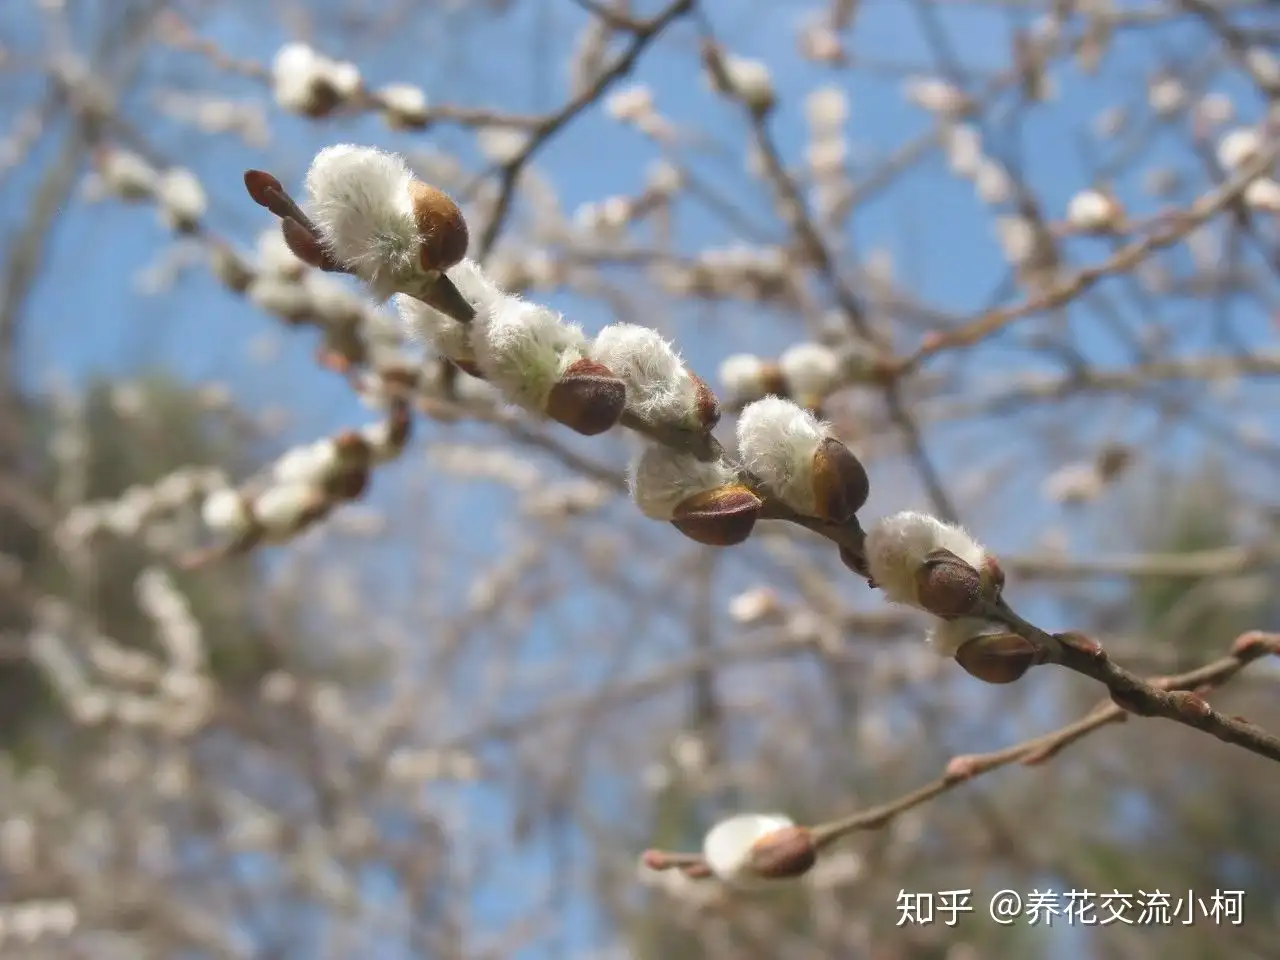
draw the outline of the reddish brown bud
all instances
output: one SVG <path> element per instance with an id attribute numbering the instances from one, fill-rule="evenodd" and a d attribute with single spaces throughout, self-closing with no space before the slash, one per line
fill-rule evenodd
<path id="1" fill-rule="evenodd" d="M 721 416 L 720 405 L 714 393 L 702 378 L 690 371 L 688 374 L 696 387 L 696 403 L 698 420 L 705 430 L 710 431 L 718 424 Z"/>
<path id="2" fill-rule="evenodd" d="M 762 501 L 748 488 L 739 484 L 731 484 L 723 487 L 697 494 L 685 499 L 676 508 L 672 524 L 686 536 L 700 543 L 715 546 L 730 546 L 742 543 L 749 537 L 763 506 Z"/>
<path id="3" fill-rule="evenodd" d="M 865 557 L 862 553 L 842 545 L 839 549 L 839 558 L 844 565 L 853 572 L 868 580 L 868 586 L 874 586 L 870 581 L 870 576 Z"/>
<path id="4" fill-rule="evenodd" d="M 1065 646 L 1084 654 L 1092 658 L 1101 660 L 1106 658 L 1106 652 L 1100 644 L 1082 633 L 1074 631 L 1068 631 L 1054 635 L 1057 640 Z"/>
<path id="5" fill-rule="evenodd" d="M 286 216 L 290 212 L 279 209 L 279 200 L 284 194 L 284 189 L 279 180 L 269 173 L 264 171 L 251 169 L 244 172 L 244 181 L 247 191 L 254 202 L 279 216 Z"/>
<path id="6" fill-rule="evenodd" d="M 1169 700 L 1180 715 L 1187 719 L 1193 720 L 1206 718 L 1212 714 L 1212 709 L 1210 705 L 1201 695 L 1188 691 L 1176 691 L 1169 694 Z"/>
<path id="7" fill-rule="evenodd" d="M 584 357 L 576 361 L 568 368 L 550 392 L 545 409 L 548 416 L 584 435 L 593 436 L 605 432 L 615 425 L 624 411 L 626 398 L 625 384 L 604 365 Z"/>
<path id="8" fill-rule="evenodd" d="M 949 550 L 935 550 L 925 560 L 916 571 L 917 596 L 922 608 L 939 617 L 950 618 L 965 616 L 972 613 L 982 594 L 981 574 Z"/>
<path id="9" fill-rule="evenodd" d="M 977 637 L 963 644 L 955 654 L 955 659 L 966 672 L 978 679 L 991 684 L 1007 684 L 1019 679 L 1040 659 L 1035 644 L 1018 635 L 1007 632 Z"/>
<path id="10" fill-rule="evenodd" d="M 1234 642 L 1232 648 L 1232 655 L 1237 658 L 1252 658 L 1276 651 L 1275 635 L 1256 630 L 1241 634 Z"/>
<path id="11" fill-rule="evenodd" d="M 355 430 L 347 429 L 334 436 L 333 441 L 337 451 L 339 459 L 346 468 L 353 468 L 367 466 L 371 461 L 372 452 L 366 439 Z"/>
<path id="12" fill-rule="evenodd" d="M 304 263 L 317 268 L 332 270 L 337 267 L 318 237 L 292 217 L 286 216 L 281 219 L 281 228 L 286 244 L 296 257 Z"/>
<path id="13" fill-rule="evenodd" d="M 1005 574 L 997 558 L 991 554 L 986 554 L 980 572 L 982 597 L 992 602 L 997 601 L 1002 593 L 1005 583 Z"/>
<path id="14" fill-rule="evenodd" d="M 949 782 L 957 782 L 970 779 L 979 772 L 978 759 L 972 755 L 960 755 L 952 758 L 948 761 L 944 770 L 944 779 Z"/>
<path id="15" fill-rule="evenodd" d="M 799 877 L 812 868 L 818 857 L 810 829 L 800 826 L 789 826 L 773 831 L 756 841 L 751 848 L 750 864 L 752 873 L 764 879 L 785 879 Z"/>
<path id="16" fill-rule="evenodd" d="M 813 458 L 813 485 L 817 514 L 821 518 L 838 523 L 848 520 L 864 505 L 869 494 L 869 480 L 864 466 L 852 451 L 838 440 L 828 437 L 820 444 Z"/>
<path id="17" fill-rule="evenodd" d="M 417 227 L 422 239 L 419 264 L 426 270 L 444 271 L 455 265 L 465 257 L 469 243 L 469 231 L 464 217 L 456 202 L 441 190 L 427 183 L 415 180 L 409 186 Z"/>
<path id="18" fill-rule="evenodd" d="M 326 493 L 338 500 L 353 500 L 362 496 L 368 488 L 371 472 L 367 466 L 357 466 L 340 471 L 325 483 L 324 488 Z"/>

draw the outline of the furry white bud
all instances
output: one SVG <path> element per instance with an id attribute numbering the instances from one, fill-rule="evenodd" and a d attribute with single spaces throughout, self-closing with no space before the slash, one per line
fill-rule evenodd
<path id="1" fill-rule="evenodd" d="M 249 509 L 242 496 L 237 490 L 226 488 L 211 491 L 205 499 L 202 506 L 202 518 L 205 525 L 214 531 L 234 535 L 243 534 L 251 528 L 253 521 Z"/>
<path id="2" fill-rule="evenodd" d="M 750 813 L 737 815 L 721 821 L 709 830 L 703 840 L 703 856 L 708 866 L 718 879 L 730 883 L 738 883 L 752 879 L 752 859 L 758 843 L 778 831 L 795 826 L 795 821 L 783 814 L 766 814 Z"/>
<path id="3" fill-rule="evenodd" d="M 983 158 L 983 148 L 981 135 L 976 128 L 966 125 L 958 125 L 945 127 L 942 133 L 944 147 L 946 151 L 949 167 L 955 175 L 967 178 L 974 178 L 979 171 Z"/>
<path id="4" fill-rule="evenodd" d="M 307 114 L 317 109 L 322 93 L 320 88 L 324 82 L 326 61 L 310 47 L 301 43 L 289 43 L 280 48 L 272 61 L 272 86 L 276 101 L 284 109 L 291 112 Z"/>
<path id="5" fill-rule="evenodd" d="M 841 363 L 837 353 L 825 345 L 807 342 L 793 345 L 783 352 L 779 358 L 779 366 L 788 387 L 793 395 L 806 403 L 815 404 L 825 398 L 838 385 Z"/>
<path id="6" fill-rule="evenodd" d="M 983 202 L 993 205 L 1005 203 L 1011 200 L 1014 192 L 1013 182 L 1005 168 L 997 161 L 984 157 L 979 164 L 974 176 L 974 186 L 979 197 Z"/>
<path id="7" fill-rule="evenodd" d="M 912 77 L 904 83 L 904 96 L 911 103 L 938 116 L 953 117 L 963 114 L 969 107 L 969 102 L 963 91 L 942 79 L 930 77 Z"/>
<path id="8" fill-rule="evenodd" d="M 755 111 L 765 112 L 773 107 L 776 97 L 771 74 L 766 64 L 761 61 L 730 55 L 723 60 L 724 74 L 733 92 Z"/>
<path id="9" fill-rule="evenodd" d="M 137 200 L 151 197 L 155 189 L 159 174 L 143 157 L 126 150 L 110 147 L 100 156 L 98 167 L 103 186 L 111 194 L 125 200 Z"/>
<path id="10" fill-rule="evenodd" d="M 659 520 L 671 520 L 675 514 L 676 507 L 691 496 L 720 488 L 737 480 L 736 472 L 722 461 L 703 462 L 690 455 L 681 453 L 661 445 L 647 445 L 631 465 L 628 478 L 631 495 L 644 516 Z"/>
<path id="11" fill-rule="evenodd" d="M 335 257 L 369 284 L 374 294 L 384 300 L 394 293 L 398 280 L 414 272 L 420 249 L 420 238 L 411 189 L 414 177 L 401 157 L 375 149 L 344 144 L 326 148 L 314 157 L 305 182 L 311 201 L 308 209 Z"/>
<path id="12" fill-rule="evenodd" d="M 1267 50 L 1259 46 L 1250 46 L 1245 55 L 1245 66 L 1258 84 L 1273 95 L 1276 88 L 1280 88 L 1280 61 Z"/>
<path id="13" fill-rule="evenodd" d="M 1007 261 L 1014 266 L 1020 266 L 1029 263 L 1034 257 L 1036 250 L 1036 229 L 1032 222 L 1020 216 L 1003 216 L 997 218 L 995 222 L 996 231 Z"/>
<path id="14" fill-rule="evenodd" d="M 296 321 L 309 316 L 311 311 L 311 297 L 309 291 L 299 283 L 289 281 L 269 276 L 260 276 L 252 281 L 246 291 L 250 302 L 267 312 L 287 320 Z"/>
<path id="15" fill-rule="evenodd" d="M 194 229 L 207 211 L 207 196 L 201 183 L 194 173 L 184 168 L 172 168 L 161 175 L 156 183 L 155 194 L 162 220 L 171 229 L 186 230 Z"/>
<path id="16" fill-rule="evenodd" d="M 531 411 L 543 412 L 552 389 L 567 369 L 585 354 L 586 338 L 577 326 L 567 323 L 556 311 L 509 296 L 500 299 L 486 315 L 477 315 L 473 325 L 472 344 L 477 364 L 488 380 L 501 389 L 507 399 Z"/>
<path id="17" fill-rule="evenodd" d="M 1227 133 L 1219 142 L 1216 153 L 1219 164 L 1229 173 L 1236 171 L 1255 157 L 1262 146 L 1262 138 L 1257 129 L 1246 127 L 1242 127 Z"/>
<path id="18" fill-rule="evenodd" d="M 815 89 L 805 99 L 805 116 L 812 130 L 821 133 L 830 133 L 838 130 L 849 119 L 849 105 L 846 93 L 837 86 L 826 86 Z"/>
<path id="19" fill-rule="evenodd" d="M 403 434 L 398 433 L 395 423 L 388 419 L 365 425 L 359 431 L 359 435 L 368 446 L 372 458 L 375 463 L 385 463 L 397 458 L 403 449 Z"/>
<path id="20" fill-rule="evenodd" d="M 321 495 L 316 488 L 307 484 L 293 482 L 270 487 L 255 500 L 252 506 L 253 516 L 269 539 L 286 539 L 297 531 L 309 512 L 317 505 Z"/>
<path id="21" fill-rule="evenodd" d="M 422 126 L 429 118 L 428 99 L 424 91 L 415 85 L 404 83 L 388 84 L 376 92 L 376 96 L 386 119 L 393 126 L 407 127 Z"/>
<path id="22" fill-rule="evenodd" d="M 764 481 L 775 495 L 802 514 L 813 515 L 816 507 L 813 479 L 815 453 L 829 434 L 829 427 L 799 406 L 788 400 L 770 396 L 749 404 L 742 412 L 737 425 L 739 450 L 747 469 Z"/>
<path id="23" fill-rule="evenodd" d="M 605 327 L 597 336 L 590 349 L 591 358 L 604 365 L 627 386 L 626 404 L 628 409 L 647 421 L 696 428 L 700 426 L 698 389 L 675 350 L 658 332 L 647 327 L 630 324 L 616 324 Z"/>
<path id="24" fill-rule="evenodd" d="M 760 399 L 767 394 L 766 374 L 767 369 L 763 360 L 755 355 L 742 353 L 729 356 L 722 362 L 719 373 L 721 382 L 724 386 L 729 402 L 736 406 Z"/>
<path id="25" fill-rule="evenodd" d="M 1116 200 L 1100 191 L 1089 189 L 1075 194 L 1068 203 L 1067 221 L 1074 230 L 1084 233 L 1104 233 L 1114 231 L 1119 225 L 1121 217 L 1121 209 Z"/>
<path id="26" fill-rule="evenodd" d="M 1268 213 L 1280 213 L 1280 183 L 1273 179 L 1267 178 L 1259 178 L 1249 183 L 1244 190 L 1243 199 L 1246 205 L 1255 210 Z"/>
<path id="27" fill-rule="evenodd" d="M 890 601 L 920 607 L 917 585 L 917 573 L 932 552 L 946 549 L 976 570 L 981 570 L 987 557 L 986 550 L 962 528 L 941 521 L 925 513 L 906 511 L 881 519 L 872 526 L 865 540 L 865 554 L 871 578 Z"/>
<path id="28" fill-rule="evenodd" d="M 1168 119 L 1175 115 L 1185 107 L 1188 101 L 1188 92 L 1181 80 L 1175 76 L 1166 74 L 1156 77 L 1150 84 L 1148 90 L 1148 103 L 1155 114 L 1163 119 Z"/>
<path id="29" fill-rule="evenodd" d="M 625 122 L 636 122 L 642 117 L 651 113 L 654 108 L 652 92 L 645 85 L 633 85 L 613 93 L 606 101 L 606 111 L 615 119 Z"/>
<path id="30" fill-rule="evenodd" d="M 332 440 L 327 438 L 311 444 L 291 449 L 278 459 L 273 467 L 272 474 L 274 481 L 278 484 L 318 484 L 332 474 L 339 466 L 340 458 L 337 446 Z"/>

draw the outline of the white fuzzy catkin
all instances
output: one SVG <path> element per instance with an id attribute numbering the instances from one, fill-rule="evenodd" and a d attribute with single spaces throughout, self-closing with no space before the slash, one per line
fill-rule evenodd
<path id="1" fill-rule="evenodd" d="M 242 534 L 252 527 L 252 517 L 242 495 L 236 489 L 224 488 L 212 491 L 206 498 L 202 506 L 202 519 L 209 528 L 217 532 L 235 535 Z"/>
<path id="2" fill-rule="evenodd" d="M 309 211 L 335 257 L 368 283 L 374 295 L 383 301 L 391 296 L 401 278 L 415 271 L 421 241 L 410 191 L 414 176 L 401 157 L 376 149 L 343 144 L 326 148 L 316 155 L 307 174 L 306 185 L 310 198 Z"/>
<path id="3" fill-rule="evenodd" d="M 719 372 L 720 380 L 724 387 L 727 401 L 736 406 L 760 399 L 766 395 L 765 366 L 763 359 L 751 354 L 742 353 L 730 355 L 722 362 Z"/>
<path id="4" fill-rule="evenodd" d="M 155 195 L 163 222 L 172 229 L 190 230 L 197 226 L 207 210 L 207 196 L 201 183 L 194 173 L 184 168 L 173 168 L 164 172 L 155 183 Z"/>
<path id="5" fill-rule="evenodd" d="M 734 816 L 719 822 L 708 831 L 703 842 L 703 856 L 708 866 L 717 878 L 728 883 L 737 883 L 752 879 L 750 867 L 756 844 L 778 831 L 795 826 L 794 820 L 783 814 L 748 813 Z"/>
<path id="6" fill-rule="evenodd" d="M 415 298 L 403 294 L 395 296 L 395 304 L 405 333 L 410 340 L 429 344 L 448 359 L 468 361 L 474 359 L 470 325 L 459 322 Z M 477 262 L 470 259 L 464 259 L 445 272 L 463 297 L 474 309 L 478 317 L 488 316 L 506 296 L 489 278 Z"/>
<path id="7" fill-rule="evenodd" d="M 252 507 L 255 520 L 263 529 L 268 539 L 286 539 L 297 531 L 304 517 L 316 504 L 320 496 L 317 489 L 307 484 L 292 482 L 270 487 L 255 500 Z"/>
<path id="8" fill-rule="evenodd" d="M 986 557 L 985 549 L 961 527 L 945 523 L 927 514 L 911 511 L 904 511 L 877 521 L 867 534 L 865 545 L 866 558 L 871 577 L 890 601 L 919 607 L 916 582 L 917 572 L 933 550 L 946 549 L 976 569 L 981 569 Z"/>
<path id="9" fill-rule="evenodd" d="M 1242 127 L 1225 134 L 1218 144 L 1216 153 L 1219 164 L 1230 174 L 1249 162 L 1262 147 L 1262 138 L 1258 130 L 1250 127 Z"/>
<path id="10" fill-rule="evenodd" d="M 429 117 L 427 96 L 421 88 L 407 83 L 393 83 L 380 88 L 375 95 L 389 123 L 400 126 L 412 126 L 425 124 Z"/>
<path id="11" fill-rule="evenodd" d="M 836 352 L 823 344 L 805 342 L 796 344 L 785 350 L 779 357 L 779 366 L 788 387 L 794 396 L 803 398 L 808 401 L 821 401 L 838 385 L 841 366 L 840 359 Z"/>
<path id="12" fill-rule="evenodd" d="M 1067 220 L 1073 229 L 1086 233 L 1101 233 L 1113 230 L 1118 226 L 1120 209 L 1115 200 L 1098 190 L 1089 189 L 1076 193 L 1069 202 L 1067 210 Z"/>
<path id="13" fill-rule="evenodd" d="M 568 323 L 554 310 L 513 297 L 503 297 L 484 315 L 478 315 L 473 323 L 473 347 L 477 364 L 488 380 L 500 389 L 508 400 L 534 412 L 543 412 L 551 390 L 570 365 L 583 357 L 586 347 L 586 338 L 577 326 Z"/>
<path id="14" fill-rule="evenodd" d="M 678 354 L 660 334 L 650 328 L 631 324 L 615 324 L 605 327 L 597 336 L 590 349 L 591 357 L 605 366 L 626 385 L 626 408 L 647 421 L 693 428 L 698 426 L 698 391 Z"/>
<path id="15" fill-rule="evenodd" d="M 754 110 L 761 112 L 771 109 L 776 99 L 771 72 L 766 64 L 761 61 L 728 54 L 723 60 L 722 64 L 724 75 L 731 92 Z"/>
<path id="16" fill-rule="evenodd" d="M 1280 183 L 1273 179 L 1267 178 L 1259 178 L 1249 183 L 1246 187 L 1242 196 L 1246 205 L 1255 210 L 1266 213 L 1280 213 Z"/>
<path id="17" fill-rule="evenodd" d="M 813 515 L 816 506 L 813 485 L 813 460 L 818 447 L 829 435 L 828 426 L 791 401 L 771 396 L 754 402 L 745 407 L 738 420 L 737 433 L 740 454 L 746 467 L 768 485 L 771 491 L 793 508 L 806 515 Z"/>
<path id="18" fill-rule="evenodd" d="M 631 494 L 641 512 L 652 519 L 671 520 L 677 506 L 689 497 L 733 483 L 738 479 L 735 471 L 722 461 L 703 462 L 692 456 L 655 444 L 646 446 L 630 467 L 628 478 Z"/>

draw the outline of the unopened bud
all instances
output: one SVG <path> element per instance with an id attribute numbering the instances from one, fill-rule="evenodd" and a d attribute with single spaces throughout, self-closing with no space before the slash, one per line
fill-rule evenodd
<path id="1" fill-rule="evenodd" d="M 747 869 L 757 877 L 770 880 L 795 878 L 805 874 L 817 861 L 817 851 L 810 830 L 802 826 L 790 826 L 778 829 L 762 837 L 752 845 Z"/>
<path id="2" fill-rule="evenodd" d="M 719 422 L 721 415 L 721 409 L 717 398 L 707 383 L 700 377 L 691 371 L 687 371 L 688 375 L 696 387 L 696 410 L 697 420 L 706 431 L 712 430 Z"/>
<path id="3" fill-rule="evenodd" d="M 1039 654 L 1034 644 L 1019 635 L 1008 633 L 1000 633 L 979 636 L 963 644 L 955 654 L 955 659 L 966 672 L 978 679 L 991 684 L 1006 684 L 1019 680 L 1039 659 Z"/>
<path id="4" fill-rule="evenodd" d="M 418 231 L 421 236 L 420 264 L 424 270 L 443 271 L 456 265 L 465 257 L 469 243 L 469 231 L 464 217 L 456 202 L 441 190 L 424 182 L 415 180 L 410 184 L 410 194 Z"/>
<path id="5" fill-rule="evenodd" d="M 1232 648 L 1232 655 L 1239 659 L 1250 659 L 1271 652 L 1275 652 L 1275 635 L 1255 630 L 1241 634 L 1234 642 Z"/>
<path id="6" fill-rule="evenodd" d="M 962 617 L 972 613 L 982 596 L 982 576 L 976 569 L 948 549 L 933 550 L 915 572 L 917 597 L 921 607 L 934 615 L 944 618 Z"/>
<path id="7" fill-rule="evenodd" d="M 996 557 L 991 554 L 986 554 L 980 572 L 982 598 L 994 603 L 999 599 L 1005 584 L 1005 574 Z"/>
<path id="8" fill-rule="evenodd" d="M 1193 721 L 1209 717 L 1213 711 L 1208 701 L 1198 694 L 1190 691 L 1174 691 L 1169 694 L 1169 700 L 1182 718 Z"/>
<path id="9" fill-rule="evenodd" d="M 748 487 L 738 484 L 731 484 L 716 489 L 699 493 L 687 498 L 676 507 L 671 522 L 681 533 L 700 543 L 715 546 L 732 546 L 744 542 L 750 535 L 763 506 L 762 502 Z"/>
<path id="10" fill-rule="evenodd" d="M 1089 234 L 1102 234 L 1115 232 L 1123 227 L 1125 212 L 1119 201 L 1108 193 L 1093 189 L 1080 192 L 1073 197 L 1068 205 L 1067 218 L 1069 225 L 1077 232 Z"/>
<path id="11" fill-rule="evenodd" d="M 584 357 L 571 364 L 549 393 L 545 409 L 548 416 L 584 435 L 592 436 L 605 432 L 615 425 L 624 411 L 626 400 L 625 384 L 604 365 Z"/>
<path id="12" fill-rule="evenodd" d="M 332 269 L 336 267 L 321 241 L 313 232 L 307 229 L 295 219 L 291 217 L 286 217 L 281 220 L 281 231 L 289 249 L 301 262 L 320 269 Z"/>
<path id="13" fill-rule="evenodd" d="M 1106 652 L 1099 643 L 1080 632 L 1070 631 L 1054 635 L 1057 640 L 1065 646 L 1098 660 L 1106 660 Z"/>
<path id="14" fill-rule="evenodd" d="M 822 441 L 814 455 L 812 481 L 817 514 L 824 519 L 838 523 L 848 520 L 865 504 L 869 494 L 869 480 L 864 466 L 848 447 L 836 439 L 829 437 Z"/>

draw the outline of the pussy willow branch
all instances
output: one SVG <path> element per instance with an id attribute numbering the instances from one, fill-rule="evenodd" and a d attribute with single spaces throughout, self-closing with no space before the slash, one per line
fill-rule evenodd
<path id="1" fill-rule="evenodd" d="M 999 332 L 1020 319 L 1065 305 L 1107 277 L 1131 271 L 1156 252 L 1174 246 L 1199 227 L 1237 203 L 1248 184 L 1271 168 L 1280 156 L 1280 147 L 1274 145 L 1262 150 L 1219 188 L 1202 196 L 1186 210 L 1171 213 L 1162 226 L 1145 237 L 1131 241 L 1104 262 L 1079 270 L 1019 304 L 990 311 L 956 329 L 937 333 L 928 338 L 914 353 L 887 364 L 886 375 L 896 378 L 915 370 L 933 355 L 952 348 L 973 345 Z"/>
<path id="2" fill-rule="evenodd" d="M 1216 711 L 1201 697 L 1193 693 L 1165 691 L 1114 663 L 1098 643 L 1072 634 L 1050 634 L 1021 617 L 1002 599 L 993 603 L 983 602 L 980 613 L 987 619 L 1003 624 L 1034 645 L 1043 662 L 1053 663 L 1096 680 L 1105 685 L 1118 705 L 1135 714 L 1163 718 L 1206 732 L 1222 740 L 1273 760 L 1280 761 L 1280 739 L 1242 718 L 1226 716 Z"/>
<path id="3" fill-rule="evenodd" d="M 1037 663 L 1053 662 L 1105 684 L 1117 704 L 1140 715 L 1162 717 L 1188 726 L 1280 762 L 1280 740 L 1245 720 L 1220 716 L 1198 695 L 1165 693 L 1111 662 L 1102 647 L 1090 640 L 1077 641 L 1069 634 L 1052 634 L 1023 619 L 1002 598 L 980 601 L 973 614 L 1008 627 L 1034 646 Z M 785 520 L 805 527 L 840 546 L 843 562 L 862 575 L 867 575 L 863 532 L 856 516 L 837 524 L 798 514 L 771 496 L 760 481 L 726 456 L 711 433 L 698 434 L 647 421 L 632 414 L 624 417 L 621 424 L 659 443 L 706 460 L 720 460 L 760 494 L 764 503 L 762 518 Z M 323 239 L 302 210 L 272 176 L 251 170 L 245 180 L 254 199 L 281 218 L 285 232 L 307 233 L 316 250 L 324 249 Z M 472 323 L 476 313 L 445 274 L 436 274 L 426 280 L 418 279 L 401 287 L 402 292 L 418 298 L 463 324 Z M 345 268 L 322 257 L 324 268 L 339 271 Z"/>
<path id="4" fill-rule="evenodd" d="M 1130 712 L 1112 702 L 1103 702 L 1079 719 L 1056 730 L 999 750 L 953 757 L 938 778 L 890 801 L 810 828 L 815 847 L 822 849 L 853 833 L 884 828 L 900 815 L 924 804 L 974 778 L 1015 763 L 1030 766 L 1043 765 L 1065 749 L 1105 726 L 1126 721 Z M 1154 690 L 1165 695 L 1218 688 L 1227 683 L 1251 663 L 1266 656 L 1280 655 L 1280 635 L 1251 632 L 1237 638 L 1229 655 L 1198 668 L 1175 676 L 1156 678 L 1144 682 Z M 656 851 L 646 856 L 646 862 L 657 868 L 679 868 L 695 876 L 705 876 L 705 862 L 700 854 Z"/>
<path id="5" fill-rule="evenodd" d="M 628 47 L 595 81 L 590 87 L 568 102 L 558 111 L 536 124 L 529 140 L 518 155 L 501 167 L 499 193 L 491 215 L 477 241 L 477 259 L 483 261 L 491 251 L 500 234 L 510 210 L 521 171 L 537 151 L 552 137 L 590 105 L 597 101 L 612 84 L 632 70 L 646 48 L 671 24 L 693 8 L 693 0 L 676 0 L 651 19 L 631 24 L 632 38 Z"/>

